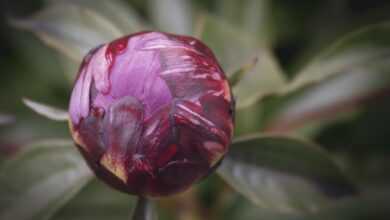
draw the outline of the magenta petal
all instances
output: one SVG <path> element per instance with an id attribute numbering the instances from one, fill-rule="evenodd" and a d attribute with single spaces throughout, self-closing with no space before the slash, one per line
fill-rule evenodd
<path id="1" fill-rule="evenodd" d="M 77 80 L 72 93 L 71 98 L 70 104 L 69 111 L 70 116 L 73 123 L 79 123 L 80 119 L 83 118 L 87 117 L 89 113 L 90 103 L 90 92 L 92 81 L 92 75 L 88 73 L 87 74 L 84 70 L 80 70 L 82 71 L 78 80 Z"/>

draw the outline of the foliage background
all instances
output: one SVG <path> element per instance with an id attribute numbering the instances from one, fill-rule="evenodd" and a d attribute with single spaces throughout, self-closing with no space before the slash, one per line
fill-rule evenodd
<path id="1" fill-rule="evenodd" d="M 265 1 L 206 0 L 190 1 L 150 1 L 132 0 L 125 3 L 135 11 L 140 19 L 161 30 L 194 34 L 201 30 L 200 36 L 218 53 L 227 73 L 248 71 L 243 79 L 244 83 L 253 80 L 256 84 L 246 84 L 246 88 L 236 89 L 243 99 L 251 103 L 251 95 L 265 88 L 260 95 L 283 93 L 282 97 L 266 96 L 261 103 L 240 110 L 237 116 L 236 136 L 252 133 L 275 133 L 292 134 L 315 142 L 328 152 L 364 196 L 364 202 L 348 208 L 335 210 L 321 215 L 317 219 L 388 219 L 390 213 L 385 207 L 389 204 L 390 136 L 390 104 L 389 99 L 390 83 L 390 60 L 388 54 L 390 39 L 390 26 L 386 25 L 390 18 L 390 2 L 377 0 L 370 1 L 360 0 L 309 0 L 291 1 L 283 0 Z M 69 66 L 62 55 L 42 42 L 35 34 L 11 26 L 10 18 L 29 16 L 43 8 L 49 1 L 2 0 L 1 4 L 0 37 L 0 83 L 0 165 L 17 154 L 20 149 L 33 142 L 49 138 L 69 138 L 67 124 L 47 120 L 28 109 L 21 101 L 23 96 L 66 109 L 70 93 Z M 189 191 L 174 197 L 158 200 L 157 205 L 160 219 L 260 219 L 297 219 L 304 218 L 289 214 L 275 215 L 267 210 L 260 209 L 228 185 L 216 175 L 212 176 Z M 111 191 L 98 183 L 92 182 L 90 187 L 82 190 L 74 206 L 63 209 L 53 219 L 65 219 L 75 213 L 82 219 L 91 219 L 95 216 L 119 219 L 129 214 L 130 205 L 125 196 Z M 287 82 L 306 70 L 305 80 L 311 81 L 316 72 L 320 77 L 304 89 L 293 90 L 295 85 L 268 84 L 279 80 L 271 72 L 280 70 Z M 251 63 L 256 56 L 251 49 L 261 47 L 262 53 L 257 54 L 258 62 L 251 68 Z M 325 74 L 336 72 L 348 76 L 338 76 L 322 79 Z M 271 78 L 252 77 L 250 72 L 259 73 Z M 13 190 L 2 189 L 0 196 L 4 199 L 6 194 Z M 29 219 L 46 219 L 39 215 Z M 89 204 L 90 200 L 99 201 L 99 204 Z M 323 59 L 312 59 L 322 53 Z M 324 53 L 330 46 L 336 49 Z M 359 72 L 355 78 L 349 72 Z M 21 184 L 22 180 L 15 179 L 15 184 Z M 93 216 L 89 207 L 95 207 Z M 101 198 L 99 194 L 113 196 Z"/>

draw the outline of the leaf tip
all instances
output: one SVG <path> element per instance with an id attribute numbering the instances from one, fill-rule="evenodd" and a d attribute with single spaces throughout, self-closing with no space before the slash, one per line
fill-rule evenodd
<path id="1" fill-rule="evenodd" d="M 43 116 L 49 119 L 56 121 L 68 121 L 69 118 L 68 113 L 67 111 L 60 109 L 44 104 L 33 101 L 31 99 L 24 97 L 23 96 L 22 101 L 23 103 L 32 110 L 38 114 Z"/>

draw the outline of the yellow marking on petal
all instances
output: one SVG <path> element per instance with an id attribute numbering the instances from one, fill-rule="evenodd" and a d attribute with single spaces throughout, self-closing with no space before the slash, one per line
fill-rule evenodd
<path id="1" fill-rule="evenodd" d="M 211 141 L 207 141 L 202 145 L 208 150 L 211 155 L 210 167 L 213 167 L 216 163 L 220 161 L 223 156 L 225 151 L 225 147 L 219 143 L 217 142 Z"/>
<path id="2" fill-rule="evenodd" d="M 80 132 L 75 131 L 72 123 L 71 120 L 68 121 L 69 125 L 70 132 L 71 134 L 73 139 L 77 146 L 81 147 L 82 148 L 84 149 L 82 150 L 88 151 L 88 149 L 82 139 L 79 133 Z"/>
<path id="3" fill-rule="evenodd" d="M 229 82 L 226 80 L 225 80 L 223 84 L 224 96 L 225 99 L 230 102 L 231 100 L 231 95 Z"/>
<path id="4" fill-rule="evenodd" d="M 104 154 L 100 161 L 100 164 L 103 166 L 113 174 L 120 179 L 125 183 L 127 182 L 127 176 L 125 167 L 123 163 L 119 161 L 114 159 L 109 153 L 105 153 L 107 154 Z"/>

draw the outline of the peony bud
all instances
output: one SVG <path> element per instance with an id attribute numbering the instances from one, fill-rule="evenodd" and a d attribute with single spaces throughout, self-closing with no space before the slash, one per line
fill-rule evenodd
<path id="1" fill-rule="evenodd" d="M 234 104 L 229 85 L 222 70 L 212 52 L 201 42 L 191 37 L 155 32 L 142 32 L 121 38 L 92 50 L 83 60 L 71 96 L 69 111 L 71 117 L 70 124 L 71 133 L 76 144 L 89 165 L 99 178 L 121 191 L 142 196 L 160 196 L 167 195 L 185 190 L 195 182 L 207 176 L 218 164 L 226 153 L 232 136 Z"/>

